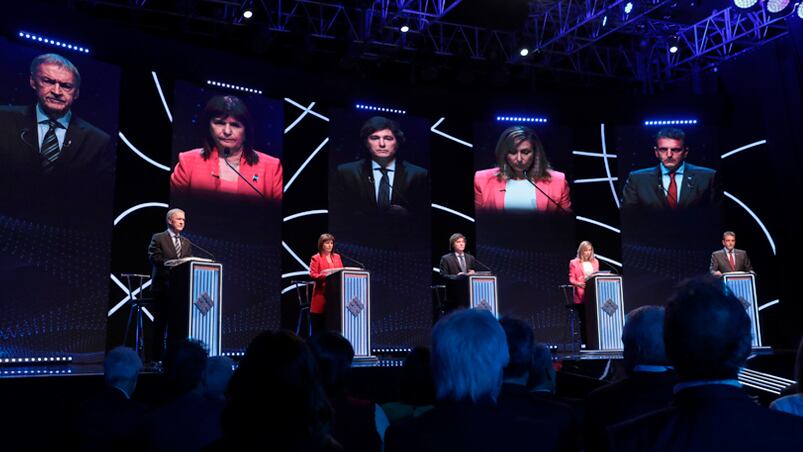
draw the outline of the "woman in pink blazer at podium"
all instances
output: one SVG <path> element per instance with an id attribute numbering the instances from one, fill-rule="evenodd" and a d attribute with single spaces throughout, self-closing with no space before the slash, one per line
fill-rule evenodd
<path id="1" fill-rule="evenodd" d="M 309 268 L 310 272 L 310 278 L 315 282 L 314 287 L 310 310 L 313 330 L 314 332 L 323 331 L 326 300 L 326 277 L 334 271 L 343 268 L 343 264 L 340 255 L 333 252 L 335 237 L 328 233 L 323 233 L 318 239 L 318 252 L 312 256 Z"/>
<path id="2" fill-rule="evenodd" d="M 546 156 L 543 144 L 531 128 L 520 126 L 514 126 L 503 131 L 496 145 L 495 154 L 497 163 L 496 167 L 476 172 L 474 180 L 475 204 L 476 211 L 531 211 L 561 213 L 571 213 L 571 204 L 569 186 L 564 173 L 552 170 Z"/>
<path id="3" fill-rule="evenodd" d="M 580 243 L 577 252 L 577 257 L 571 260 L 569 264 L 569 278 L 570 284 L 574 286 L 574 303 L 579 304 L 583 303 L 586 283 L 588 276 L 599 271 L 599 262 L 594 255 L 593 245 L 588 241 L 584 241 Z"/>

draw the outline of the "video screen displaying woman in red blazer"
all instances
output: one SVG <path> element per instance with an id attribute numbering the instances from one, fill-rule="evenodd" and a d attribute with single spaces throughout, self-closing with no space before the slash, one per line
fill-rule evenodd
<path id="1" fill-rule="evenodd" d="M 326 277 L 333 272 L 344 268 L 340 255 L 333 252 L 335 239 L 334 236 L 328 233 L 324 233 L 319 236 L 318 241 L 318 253 L 314 254 L 311 258 L 309 269 L 310 273 L 310 278 L 315 282 L 313 292 L 310 311 L 312 322 L 313 332 L 319 332 L 324 330 L 324 325 L 326 302 Z"/>
<path id="2" fill-rule="evenodd" d="M 171 188 L 176 192 L 193 191 L 205 191 L 255 197 L 263 197 L 267 200 L 280 201 L 283 193 L 282 168 L 280 160 L 254 149 L 254 124 L 250 113 L 245 103 L 236 96 L 214 96 L 208 102 L 201 115 L 202 124 L 209 124 L 203 139 L 203 147 L 182 152 L 178 156 L 178 162 L 171 176 Z"/>
<path id="3" fill-rule="evenodd" d="M 496 145 L 495 152 L 497 165 L 493 168 L 477 171 L 474 178 L 475 206 L 476 211 L 533 211 L 563 213 L 571 213 L 571 203 L 568 184 L 565 174 L 551 169 L 541 141 L 532 129 L 522 126 L 513 126 L 503 131 Z"/>

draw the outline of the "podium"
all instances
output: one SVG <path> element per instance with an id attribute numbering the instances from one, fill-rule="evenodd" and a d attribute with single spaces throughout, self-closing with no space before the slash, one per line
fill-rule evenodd
<path id="1" fill-rule="evenodd" d="M 222 295 L 222 264 L 204 258 L 184 258 L 166 262 L 165 265 L 173 267 L 170 273 L 170 304 L 167 308 L 167 321 L 170 338 L 187 338 L 201 341 L 208 348 L 209 356 L 221 355 Z"/>
<path id="2" fill-rule="evenodd" d="M 351 344 L 355 353 L 355 360 L 375 359 L 371 354 L 370 321 L 370 274 L 367 270 L 347 267 L 336 271 L 326 277 L 326 317 L 325 326 L 327 330 L 335 331 L 343 335 Z"/>
<path id="3" fill-rule="evenodd" d="M 762 347 L 761 333 L 755 283 L 755 275 L 749 272 L 729 272 L 723 274 L 722 278 L 725 284 L 741 302 L 746 311 L 751 322 L 752 347 Z"/>
<path id="4" fill-rule="evenodd" d="M 586 350 L 591 351 L 623 351 L 623 345 L 621 338 L 624 321 L 623 290 L 623 280 L 621 276 L 601 273 L 592 275 L 586 280 L 585 303 L 585 312 Z"/>
<path id="5" fill-rule="evenodd" d="M 448 278 L 446 283 L 447 297 L 450 310 L 460 307 L 482 309 L 490 311 L 496 317 L 498 317 L 498 302 L 497 277 L 489 273 L 477 273 L 470 275 L 464 275 Z"/>

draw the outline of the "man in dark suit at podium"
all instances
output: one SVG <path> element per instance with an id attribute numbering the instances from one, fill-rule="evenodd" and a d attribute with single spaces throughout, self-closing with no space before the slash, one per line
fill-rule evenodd
<path id="1" fill-rule="evenodd" d="M 723 273 L 732 272 L 753 272 L 753 268 L 750 260 L 745 250 L 734 249 L 736 241 L 735 232 L 729 231 L 723 232 L 723 249 L 713 252 L 711 256 L 710 271 L 713 276 L 720 277 Z"/>
<path id="2" fill-rule="evenodd" d="M 453 278 L 458 276 L 475 274 L 475 258 L 470 254 L 465 252 L 466 244 L 466 237 L 460 233 L 456 233 L 451 235 L 449 240 L 451 252 L 442 256 L 440 260 L 440 276 L 447 278 Z"/>
<path id="3" fill-rule="evenodd" d="M 151 291 L 155 302 L 154 323 L 154 336 L 152 342 L 152 361 L 160 361 L 164 348 L 164 336 L 167 317 L 167 307 L 170 302 L 170 291 L 169 282 L 170 268 L 164 265 L 165 261 L 193 256 L 191 243 L 181 235 L 185 226 L 185 211 L 175 208 L 169 210 L 166 216 L 167 230 L 153 235 L 148 250 L 148 258 L 152 265 Z"/>

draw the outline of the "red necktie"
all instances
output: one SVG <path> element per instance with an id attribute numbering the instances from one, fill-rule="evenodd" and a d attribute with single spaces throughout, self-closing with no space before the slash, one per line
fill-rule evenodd
<path id="1" fill-rule="evenodd" d="M 669 172 L 670 181 L 669 186 L 667 193 L 667 202 L 670 208 L 677 208 L 677 186 L 675 180 L 675 172 Z"/>
<path id="2" fill-rule="evenodd" d="M 733 271 L 737 271 L 735 269 L 735 261 L 734 257 L 733 252 L 729 252 L 729 260 Z"/>

